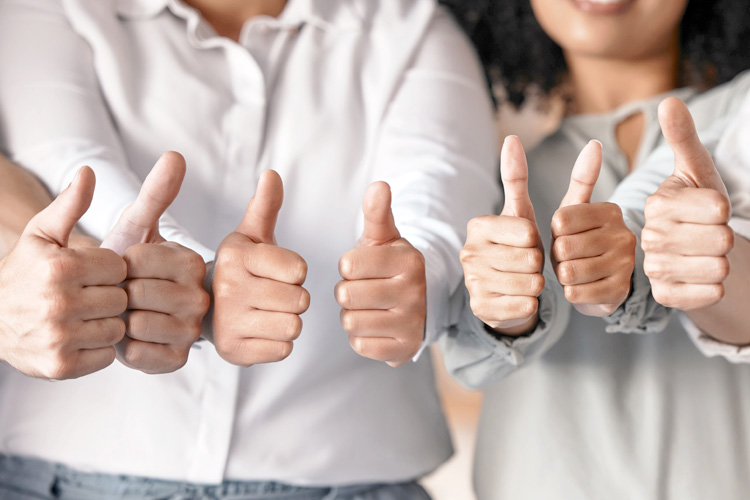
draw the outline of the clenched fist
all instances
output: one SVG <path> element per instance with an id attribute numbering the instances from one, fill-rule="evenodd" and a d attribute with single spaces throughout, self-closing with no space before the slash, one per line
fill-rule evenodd
<path id="1" fill-rule="evenodd" d="M 538 319 L 538 297 L 544 289 L 545 281 L 542 272 L 544 264 L 544 255 L 533 208 L 528 191 L 528 168 L 523 148 L 517 136 L 510 136 L 505 139 L 501 154 L 501 175 L 503 182 L 505 202 L 501 215 L 489 215 L 472 219 L 468 225 L 467 240 L 460 257 L 462 263 L 472 311 L 479 319 L 499 333 L 517 335 L 532 330 Z"/>
<path id="2" fill-rule="evenodd" d="M 591 316 L 609 316 L 623 303 L 630 293 L 631 279 L 635 263 L 636 236 L 625 225 L 620 207 L 611 203 L 591 203 L 591 197 L 601 169 L 602 157 L 601 143 L 592 140 L 581 152 L 573 168 L 569 188 L 552 220 L 551 227 L 553 241 L 551 251 L 551 258 L 558 281 L 563 287 L 566 298 L 580 313 Z"/>
<path id="3" fill-rule="evenodd" d="M 669 98 L 659 105 L 659 119 L 664 135 L 675 154 L 674 172 L 647 201 L 645 211 L 645 226 L 642 233 L 642 247 L 645 253 L 644 270 L 650 280 L 654 299 L 663 305 L 684 310 L 690 310 L 717 304 L 725 295 L 724 283 L 730 272 L 728 255 L 734 246 L 734 233 L 728 224 L 731 214 L 731 208 L 726 189 L 709 153 L 699 140 L 689 110 L 679 99 Z"/>
<path id="4" fill-rule="evenodd" d="M 89 208 L 93 196 L 95 180 L 92 170 L 85 166 L 77 174 L 70 186 L 29 222 L 16 246 L 0 263 L 0 358 L 26 375 L 50 379 L 72 379 L 101 370 L 113 362 L 116 354 L 114 346 L 125 336 L 125 324 L 118 316 L 125 311 L 128 302 L 126 292 L 117 285 L 127 277 L 126 262 L 113 251 L 99 248 L 68 248 L 68 239 L 76 223 Z"/>
<path id="5" fill-rule="evenodd" d="M 301 256 L 290 250 L 277 246 L 274 234 L 277 217 L 283 201 L 283 187 L 281 179 L 275 171 L 270 170 L 261 175 L 255 195 L 249 204 L 243 219 L 236 231 L 225 238 L 217 251 L 212 287 L 214 296 L 213 327 L 213 341 L 219 355 L 230 363 L 242 366 L 281 361 L 291 354 L 294 340 L 298 338 L 302 330 L 301 314 L 309 308 L 310 295 L 302 286 L 307 276 L 307 264 Z"/>
<path id="6" fill-rule="evenodd" d="M 203 259 L 195 252 L 176 243 L 168 242 L 159 234 L 159 219 L 178 195 L 186 170 L 185 162 L 182 156 L 173 152 L 167 152 L 159 159 L 145 180 L 136 201 L 126 209 L 102 244 L 103 248 L 110 248 L 122 255 L 127 263 L 128 272 L 124 287 L 128 296 L 128 310 L 126 315 L 127 335 L 117 346 L 118 359 L 127 366 L 148 373 L 168 373 L 179 369 L 187 362 L 191 347 L 201 335 L 203 319 L 210 305 L 210 299 L 202 284 L 206 269 Z"/>
<path id="7" fill-rule="evenodd" d="M 342 308 L 341 321 L 343 328 L 349 335 L 350 346 L 361 356 L 384 362 L 395 367 L 406 363 L 418 352 L 423 340 L 426 317 L 426 287 L 425 264 L 423 255 L 401 236 L 395 224 L 391 208 L 391 193 L 388 184 L 380 181 L 369 186 L 363 202 L 364 229 L 356 248 L 343 255 L 339 262 L 339 270 L 343 280 L 335 287 L 335 297 Z"/>

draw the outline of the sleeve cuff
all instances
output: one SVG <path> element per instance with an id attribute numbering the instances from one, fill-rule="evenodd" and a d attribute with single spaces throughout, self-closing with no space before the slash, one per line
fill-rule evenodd
<path id="1" fill-rule="evenodd" d="M 611 315 L 603 319 L 607 324 L 606 329 L 607 333 L 639 333 L 644 334 L 662 332 L 669 321 L 671 310 L 656 302 L 651 294 L 650 282 L 643 269 L 644 255 L 641 245 L 641 231 L 644 223 L 642 213 L 630 210 L 626 210 L 623 215 L 628 228 L 637 236 L 635 266 L 631 283 L 631 294 L 621 306 Z"/>
<path id="2" fill-rule="evenodd" d="M 708 357 L 722 357 L 733 363 L 750 363 L 750 346 L 739 346 L 723 343 L 709 336 L 693 323 L 684 313 L 680 313 L 679 317 L 682 324 L 691 339 L 701 353 Z"/>
<path id="3" fill-rule="evenodd" d="M 491 382 L 502 378 L 530 360 L 541 355 L 559 339 L 568 323 L 571 308 L 562 295 L 562 289 L 555 291 L 556 282 L 547 278 L 547 283 L 539 299 L 539 320 L 534 330 L 522 336 L 494 336 L 485 329 L 485 324 L 472 313 L 469 303 L 469 294 L 465 287 L 461 287 L 454 298 L 454 302 L 461 305 L 461 315 L 457 325 L 450 328 L 447 334 L 441 340 L 446 366 L 449 372 L 462 384 L 473 389 L 479 388 Z"/>

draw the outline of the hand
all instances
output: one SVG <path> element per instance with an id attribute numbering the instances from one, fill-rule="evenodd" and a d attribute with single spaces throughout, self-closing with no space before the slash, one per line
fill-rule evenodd
<path id="1" fill-rule="evenodd" d="M 659 105 L 659 118 L 665 138 L 673 149 L 675 157 L 674 173 L 664 181 L 655 193 L 647 200 L 645 211 L 646 222 L 642 234 L 642 247 L 645 253 L 644 270 L 650 280 L 654 299 L 665 306 L 686 310 L 695 309 L 715 304 L 724 297 L 724 282 L 729 274 L 729 261 L 727 256 L 734 246 L 734 233 L 728 224 L 731 214 L 731 207 L 725 187 L 709 153 L 699 140 L 689 110 L 678 98 L 668 98 Z"/>
<path id="2" fill-rule="evenodd" d="M 126 315 L 127 335 L 117 346 L 118 358 L 126 366 L 148 373 L 169 373 L 181 368 L 187 361 L 191 347 L 201 335 L 203 318 L 209 307 L 210 299 L 202 284 L 206 268 L 202 259 L 197 253 L 176 243 L 166 242 L 159 232 L 159 219 L 178 195 L 186 170 L 185 162 L 181 155 L 169 151 L 163 155 L 146 178 L 136 201 L 126 209 L 102 244 L 103 248 L 111 248 L 122 255 L 128 266 L 128 274 L 124 286 L 128 296 L 128 310 Z"/>
<path id="3" fill-rule="evenodd" d="M 461 254 L 466 286 L 469 292 L 472 311 L 479 319 L 499 333 L 510 335 L 518 335 L 532 330 L 538 321 L 538 296 L 542 293 L 545 282 L 543 275 L 544 255 L 533 208 L 528 191 L 528 169 L 524 151 L 518 137 L 510 136 L 505 139 L 501 154 L 501 176 L 503 180 L 505 203 L 500 216 L 489 215 L 472 219 L 469 223 L 467 240 Z"/>
<path id="4" fill-rule="evenodd" d="M 311 295 L 302 287 L 307 275 L 307 263 L 296 253 L 277 246 L 274 234 L 277 217 L 283 201 L 283 187 L 281 179 L 275 171 L 269 170 L 261 176 L 257 189 L 237 230 L 223 240 L 217 253 L 213 281 L 214 304 L 213 321 L 213 341 L 220 356 L 232 364 L 248 367 L 254 364 L 281 361 L 291 354 L 294 342 L 299 336 L 303 327 L 300 315 L 308 309 Z"/>
<path id="5" fill-rule="evenodd" d="M 569 188 L 552 220 L 551 226 L 553 241 L 551 251 L 551 258 L 558 281 L 563 287 L 566 298 L 582 314 L 601 317 L 610 315 L 625 301 L 630 292 L 632 274 L 634 269 L 636 237 L 625 225 L 620 207 L 611 203 L 591 203 L 591 197 L 601 169 L 602 157 L 601 143 L 592 140 L 581 152 L 573 168 Z"/>
<path id="6" fill-rule="evenodd" d="M 343 328 L 348 333 L 351 347 L 361 356 L 384 362 L 393 367 L 405 364 L 417 353 L 423 341 L 426 317 L 426 287 L 425 264 L 423 255 L 401 236 L 396 227 L 391 209 L 391 193 L 388 184 L 380 181 L 369 186 L 363 201 L 364 229 L 356 248 L 344 254 L 339 261 L 339 272 L 343 279 L 336 285 L 335 296 L 342 309 L 340 318 Z"/>
<path id="7" fill-rule="evenodd" d="M 49 379 L 71 379 L 93 373 L 110 365 L 115 359 L 115 345 L 125 335 L 125 325 L 118 316 L 126 310 L 128 296 L 118 285 L 126 276 L 126 265 L 123 259 L 110 250 L 95 248 L 68 248 L 68 239 L 76 223 L 89 208 L 94 192 L 95 179 L 91 168 L 81 168 L 70 186 L 29 222 L 15 247 L 0 263 L 0 358 L 26 375 Z"/>

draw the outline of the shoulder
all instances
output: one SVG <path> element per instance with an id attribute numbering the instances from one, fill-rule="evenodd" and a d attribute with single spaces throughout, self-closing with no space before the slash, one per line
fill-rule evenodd
<path id="1" fill-rule="evenodd" d="M 716 120 L 736 112 L 741 108 L 750 108 L 750 71 L 744 71 L 730 81 L 695 96 L 687 102 L 689 108 L 698 128 L 710 123 Z"/>

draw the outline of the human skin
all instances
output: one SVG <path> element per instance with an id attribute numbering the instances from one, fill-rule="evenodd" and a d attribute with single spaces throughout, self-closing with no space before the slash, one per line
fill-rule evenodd
<path id="1" fill-rule="evenodd" d="M 95 372 L 111 364 L 117 350 L 120 361 L 130 367 L 149 373 L 163 373 L 175 370 L 186 363 L 190 347 L 200 335 L 201 322 L 208 307 L 208 296 L 201 286 L 206 266 L 197 254 L 176 244 L 164 242 L 158 233 L 158 219 L 179 190 L 185 162 L 178 154 L 168 153 L 155 168 L 136 202 L 128 208 L 100 249 L 97 241 L 76 231 L 75 224 L 88 208 L 94 189 L 94 175 L 90 168 L 82 168 L 71 187 L 46 209 L 50 197 L 39 181 L 18 167 L 6 162 L 2 163 L 4 210 L 0 225 L 11 240 L 19 239 L 14 248 L 0 263 L 0 281 L 5 294 L 0 357 L 27 375 L 53 379 L 74 378 Z M 102 328 L 80 327 L 91 319 L 98 320 Z M 23 234 L 15 237 L 19 227 L 25 227 Z"/>
<path id="2" fill-rule="evenodd" d="M 369 186 L 363 201 L 364 228 L 356 248 L 343 255 L 339 261 L 339 271 L 343 279 L 336 285 L 335 296 L 341 308 L 341 322 L 344 329 L 349 335 L 350 346 L 361 356 L 384 362 L 394 367 L 402 365 L 412 359 L 421 346 L 424 334 L 426 311 L 426 287 L 425 262 L 423 255 L 401 236 L 395 224 L 391 208 L 391 189 L 385 182 L 376 182 Z"/>
<path id="3" fill-rule="evenodd" d="M 625 0 L 604 6 L 577 0 L 531 0 L 532 9 L 545 32 L 562 48 L 568 67 L 573 113 L 602 113 L 610 111 L 627 102 L 646 98 L 675 88 L 678 56 L 678 27 L 688 0 Z M 574 197 L 574 202 L 565 199 L 553 217 L 552 228 L 553 241 L 550 255 L 557 278 L 564 287 L 566 296 L 580 313 L 596 316 L 605 316 L 616 310 L 629 294 L 634 259 L 635 239 L 625 225 L 620 210 L 608 203 L 587 203 L 586 197 Z M 505 321 L 489 323 L 498 333 L 513 335 L 530 331 L 536 323 L 536 312 L 528 316 L 528 305 L 521 307 L 507 306 L 502 313 Z M 632 160 L 635 156 L 643 129 L 643 117 L 635 116 L 626 120 L 618 130 L 618 140 L 625 155 Z M 476 244 L 479 223 L 471 221 L 466 247 Z M 469 270 L 464 262 L 464 271 L 488 280 L 492 273 L 492 268 Z M 579 255 L 571 252 L 573 248 L 598 249 L 597 255 Z M 473 302 L 484 302 L 490 295 L 474 293 L 466 280 Z M 530 286 L 517 292 L 521 296 L 527 296 L 535 290 Z M 487 323 L 488 316 L 473 308 L 478 317 Z M 576 183 L 576 169 L 574 169 L 571 189 Z M 582 227 L 577 221 L 595 221 Z M 497 224 L 495 232 L 504 230 Z"/>
<path id="4" fill-rule="evenodd" d="M 117 285 L 127 277 L 126 262 L 111 250 L 94 247 L 72 248 L 68 246 L 70 234 L 79 218 L 87 211 L 93 196 L 95 179 L 92 170 L 84 167 L 77 174 L 70 186 L 53 202 L 29 221 L 14 248 L 0 262 L 0 359 L 27 375 L 47 379 L 73 379 L 108 367 L 115 359 L 115 344 L 125 336 L 125 324 L 118 316 L 127 308 L 127 293 Z"/>
<path id="5" fill-rule="evenodd" d="M 686 311 L 689 318 L 702 330 L 721 342 L 741 346 L 750 344 L 744 308 L 750 295 L 750 242 L 733 232 L 728 224 L 731 214 L 731 208 L 726 189 L 709 153 L 699 140 L 687 107 L 675 97 L 660 103 L 659 118 L 665 137 L 675 153 L 675 171 L 647 201 L 645 212 L 645 225 L 642 235 L 642 246 L 645 254 L 644 269 L 651 282 L 653 296 L 661 304 Z"/>

